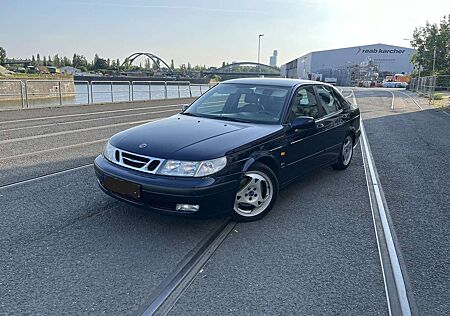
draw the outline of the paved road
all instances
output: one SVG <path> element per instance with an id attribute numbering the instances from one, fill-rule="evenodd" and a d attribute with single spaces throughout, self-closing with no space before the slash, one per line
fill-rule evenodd
<path id="1" fill-rule="evenodd" d="M 148 305 L 150 296 L 188 254 L 210 233 L 220 226 L 224 219 L 193 220 L 144 212 L 105 196 L 97 187 L 91 164 L 94 157 L 101 151 L 106 139 L 116 132 L 150 120 L 176 113 L 187 100 L 171 100 L 158 102 L 0 112 L 0 314 L 136 314 Z M 358 146 L 351 167 L 343 172 L 325 169 L 285 189 L 273 211 L 261 221 L 237 225 L 172 308 L 170 314 L 304 314 L 387 315 L 388 309 L 361 152 Z M 424 315 L 443 315 L 449 312 L 448 279 L 448 206 L 449 150 L 448 138 L 450 117 L 434 110 L 421 111 L 403 92 L 395 91 L 394 109 L 391 108 L 392 93 L 384 90 L 356 89 L 354 93 L 361 107 L 370 144 L 384 190 L 406 270 L 408 285 L 418 311 Z"/>

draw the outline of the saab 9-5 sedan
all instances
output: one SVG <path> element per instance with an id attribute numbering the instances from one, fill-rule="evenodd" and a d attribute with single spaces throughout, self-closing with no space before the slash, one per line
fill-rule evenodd
<path id="1" fill-rule="evenodd" d="M 244 221 L 256 220 L 266 215 L 274 206 L 279 190 L 288 184 L 321 167 L 331 166 L 342 171 L 348 167 L 352 159 L 354 147 L 360 135 L 360 116 L 359 109 L 346 100 L 335 87 L 319 82 L 289 79 L 250 78 L 230 80 L 216 85 L 196 100 L 179 114 L 132 128 L 114 135 L 107 143 L 103 153 L 95 159 L 95 169 L 101 189 L 110 196 L 129 203 L 161 212 L 194 216 L 208 216 L 230 213 L 235 220 Z"/>

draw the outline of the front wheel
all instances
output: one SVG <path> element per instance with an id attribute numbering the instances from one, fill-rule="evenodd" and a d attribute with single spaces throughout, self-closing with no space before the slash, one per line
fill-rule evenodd
<path id="1" fill-rule="evenodd" d="M 338 159 L 336 163 L 332 165 L 333 168 L 339 170 L 344 170 L 349 166 L 353 156 L 353 146 L 354 142 L 353 137 L 349 134 L 348 133 L 342 144 L 340 153 Z"/>
<path id="2" fill-rule="evenodd" d="M 278 182 L 274 173 L 267 165 L 257 162 L 245 173 L 240 183 L 240 186 L 236 195 L 233 211 L 233 218 L 238 221 L 252 221 L 257 220 L 265 216 L 272 208 L 275 203 L 278 193 Z"/>

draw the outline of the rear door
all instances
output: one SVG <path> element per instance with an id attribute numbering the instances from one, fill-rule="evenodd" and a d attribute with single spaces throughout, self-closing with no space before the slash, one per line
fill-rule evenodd
<path id="1" fill-rule="evenodd" d="M 325 85 L 317 85 L 315 88 L 320 108 L 324 115 L 320 119 L 316 120 L 316 127 L 322 130 L 322 134 L 320 140 L 324 145 L 324 151 L 320 154 L 319 159 L 325 163 L 335 162 L 338 157 L 343 139 L 344 139 L 346 131 L 342 116 L 343 110 L 343 106 L 336 96 L 333 88 Z"/>

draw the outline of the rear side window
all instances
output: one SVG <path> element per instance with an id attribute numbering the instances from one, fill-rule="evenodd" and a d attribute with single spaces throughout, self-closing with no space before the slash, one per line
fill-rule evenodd
<path id="1" fill-rule="evenodd" d="M 327 115 L 336 112 L 342 108 L 341 104 L 337 101 L 336 97 L 334 96 L 332 88 L 325 86 L 316 86 L 317 92 L 318 97 L 320 101 L 320 103 L 324 110 Z"/>
<path id="2" fill-rule="evenodd" d="M 348 108 L 350 106 L 350 102 L 346 99 L 344 97 L 341 92 L 340 92 L 335 88 L 333 88 L 333 93 L 335 97 L 335 98 L 339 103 L 341 106 L 341 108 Z"/>

